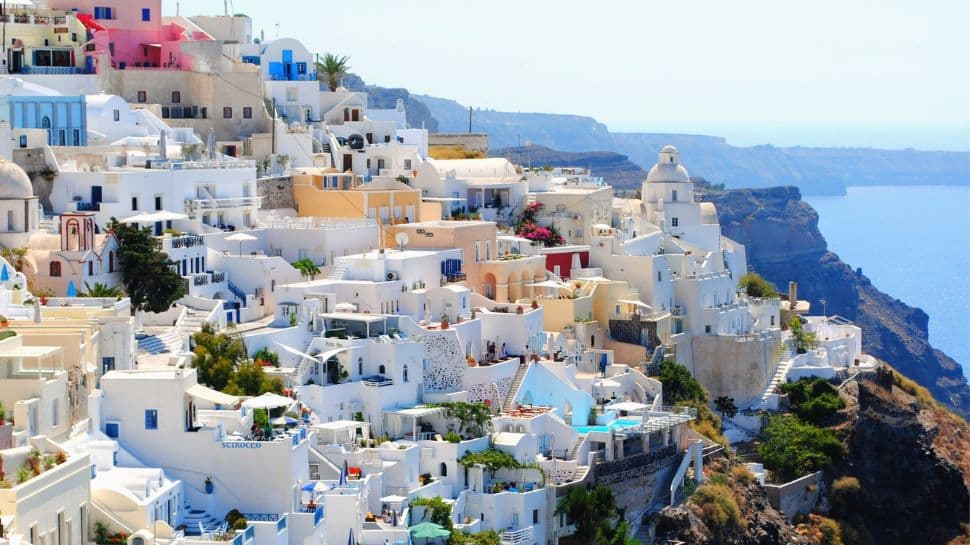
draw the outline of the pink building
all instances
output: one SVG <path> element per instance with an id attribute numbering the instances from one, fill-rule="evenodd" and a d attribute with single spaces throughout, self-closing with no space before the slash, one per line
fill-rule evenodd
<path id="1" fill-rule="evenodd" d="M 191 66 L 190 60 L 182 50 L 181 43 L 186 41 L 213 40 L 211 36 L 180 17 L 162 17 L 161 0 L 48 0 L 49 8 L 57 10 L 75 10 L 79 18 L 93 36 L 93 47 L 89 46 L 85 53 L 92 57 L 108 53 L 112 68 L 118 69 L 139 68 L 168 68 L 189 70 Z"/>

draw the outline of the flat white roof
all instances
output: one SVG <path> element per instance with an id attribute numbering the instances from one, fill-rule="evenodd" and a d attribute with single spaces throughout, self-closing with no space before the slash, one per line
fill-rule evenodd
<path id="1" fill-rule="evenodd" d="M 414 407 L 412 408 L 400 409 L 386 412 L 407 416 L 418 417 L 425 416 L 439 412 L 443 410 L 441 407 Z"/>

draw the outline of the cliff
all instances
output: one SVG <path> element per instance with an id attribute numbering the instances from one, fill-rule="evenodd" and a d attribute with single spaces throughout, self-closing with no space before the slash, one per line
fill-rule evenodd
<path id="1" fill-rule="evenodd" d="M 489 155 L 493 157 L 504 157 L 516 164 L 536 167 L 548 166 L 578 167 L 592 169 L 593 175 L 604 177 L 613 188 L 617 195 L 629 191 L 639 190 L 647 174 L 641 167 L 629 161 L 627 156 L 612 152 L 564 152 L 537 145 L 491 149 Z"/>
<path id="2" fill-rule="evenodd" d="M 818 215 L 801 197 L 799 190 L 793 187 L 703 192 L 701 199 L 716 203 L 723 234 L 745 245 L 749 266 L 784 291 L 791 280 L 798 282 L 800 299 L 810 300 L 814 311 L 821 312 L 823 298 L 828 315 L 840 315 L 856 323 L 863 330 L 863 349 L 877 358 L 891 363 L 903 373 L 928 388 L 935 397 L 965 417 L 970 414 L 970 388 L 959 364 L 942 352 L 933 348 L 928 341 L 928 315 L 880 291 L 858 270 L 854 270 L 827 249 L 826 241 L 818 229 Z"/>
<path id="3" fill-rule="evenodd" d="M 900 544 L 921 543 L 927 545 L 970 542 L 963 524 L 967 522 L 970 511 L 970 428 L 967 423 L 943 408 L 925 403 L 887 380 L 850 383 L 841 394 L 847 400 L 846 421 L 843 427 L 846 456 L 841 465 L 834 469 L 832 476 L 851 476 L 859 480 L 861 494 L 855 504 L 839 510 L 833 503 L 830 515 L 871 535 L 873 544 Z"/>

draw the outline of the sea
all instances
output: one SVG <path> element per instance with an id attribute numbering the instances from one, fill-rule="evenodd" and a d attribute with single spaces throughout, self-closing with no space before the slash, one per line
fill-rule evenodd
<path id="1" fill-rule="evenodd" d="M 861 268 L 877 288 L 911 306 L 919 307 L 929 315 L 929 342 L 963 365 L 965 375 L 970 376 L 970 320 L 967 316 L 970 309 L 970 186 L 850 186 L 845 196 L 805 196 L 805 200 L 819 213 L 819 228 L 827 241 L 829 250 L 836 253 L 853 268 Z"/>

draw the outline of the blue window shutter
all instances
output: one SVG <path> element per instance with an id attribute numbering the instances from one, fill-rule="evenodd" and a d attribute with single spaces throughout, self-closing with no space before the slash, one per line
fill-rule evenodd
<path id="1" fill-rule="evenodd" d="M 282 61 L 285 63 L 289 63 L 293 62 L 293 51 L 291 50 L 286 49 L 282 51 Z"/>
<path id="2" fill-rule="evenodd" d="M 142 11 L 142 20 L 143 22 L 147 22 L 151 20 L 151 12 L 150 8 L 143 8 Z"/>

